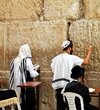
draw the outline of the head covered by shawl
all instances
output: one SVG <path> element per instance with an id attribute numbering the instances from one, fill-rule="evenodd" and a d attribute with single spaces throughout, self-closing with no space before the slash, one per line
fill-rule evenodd
<path id="1" fill-rule="evenodd" d="M 28 44 L 24 44 L 19 48 L 19 52 L 18 57 L 21 59 L 28 57 L 32 57 L 30 48 Z"/>
<path id="2" fill-rule="evenodd" d="M 19 49 L 19 53 L 17 57 L 16 57 L 14 61 L 14 66 L 16 66 L 14 67 L 19 66 L 23 59 L 28 57 L 31 58 L 32 57 L 30 48 L 28 44 L 23 44 Z"/>
<path id="3" fill-rule="evenodd" d="M 24 61 L 22 60 L 28 57 L 30 57 L 31 59 L 32 55 L 31 57 L 31 52 L 30 48 L 28 44 L 23 44 L 19 49 L 19 54 L 18 55 L 13 61 L 11 65 L 11 68 L 9 68 L 13 71 L 10 72 L 11 77 L 10 75 L 10 88 L 15 90 L 19 95 L 20 93 L 20 88 L 16 86 L 22 83 L 21 80 L 22 78 L 24 83 L 26 82 L 26 79 L 24 73 L 22 76 L 20 69 L 21 62 Z"/>

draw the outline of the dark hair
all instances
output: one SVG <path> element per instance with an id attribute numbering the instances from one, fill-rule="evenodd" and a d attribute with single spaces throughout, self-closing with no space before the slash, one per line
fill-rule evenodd
<path id="1" fill-rule="evenodd" d="M 85 68 L 82 67 L 78 65 L 77 65 L 73 67 L 71 71 L 72 73 L 71 74 L 71 78 L 76 79 L 80 77 L 83 77 L 84 76 Z"/>
<path id="2" fill-rule="evenodd" d="M 73 44 L 72 40 L 67 40 L 70 41 L 70 44 L 65 48 L 62 50 L 66 50 L 70 47 L 71 48 L 73 48 Z"/>

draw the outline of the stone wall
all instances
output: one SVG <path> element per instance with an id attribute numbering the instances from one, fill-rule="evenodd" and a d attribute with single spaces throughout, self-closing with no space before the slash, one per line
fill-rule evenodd
<path id="1" fill-rule="evenodd" d="M 62 52 L 61 48 L 61 44 L 63 40 L 68 38 L 72 39 L 75 47 L 74 48 L 74 54 L 75 54 L 83 58 L 85 57 L 88 49 L 89 44 L 93 44 L 93 54 L 92 54 L 90 62 L 88 66 L 84 66 L 86 67 L 86 84 L 90 87 L 99 87 L 100 83 L 100 70 L 99 66 L 100 58 L 100 48 L 99 50 L 100 44 L 100 1 L 98 0 L 91 0 L 93 1 L 87 0 L 13 0 L 0 0 L 0 55 L 0 59 L 1 63 L 0 68 L 0 82 L 2 79 L 2 83 L 0 83 L 0 87 L 3 88 L 8 87 L 9 73 L 9 69 L 11 60 L 18 54 L 18 50 L 21 45 L 25 43 L 27 43 L 30 45 L 32 52 L 33 63 L 37 63 L 41 65 L 41 67 L 40 80 L 44 82 L 40 87 L 40 91 L 39 94 L 40 98 L 39 105 L 40 110 L 56 110 L 56 103 L 54 91 L 51 86 L 52 74 L 50 66 L 52 58 L 56 55 Z M 92 98 L 92 104 L 98 106 L 98 99 L 96 98 Z"/>

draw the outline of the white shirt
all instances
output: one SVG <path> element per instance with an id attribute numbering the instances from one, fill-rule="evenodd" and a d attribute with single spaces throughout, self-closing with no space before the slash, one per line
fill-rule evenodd
<path id="1" fill-rule="evenodd" d="M 31 60 L 32 59 L 28 58 L 26 60 L 26 65 L 28 72 L 29 70 L 30 75 L 32 78 L 38 76 L 39 75 L 37 71 L 35 71 Z"/>
<path id="2" fill-rule="evenodd" d="M 67 80 L 73 81 L 72 80 L 71 76 L 70 78 L 71 73 L 71 69 L 76 65 L 81 65 L 84 60 L 74 55 L 71 55 L 67 53 L 63 53 L 53 58 L 51 65 L 52 72 L 54 73 L 52 83 L 52 87 L 55 89 L 62 88 L 69 82 Z"/>

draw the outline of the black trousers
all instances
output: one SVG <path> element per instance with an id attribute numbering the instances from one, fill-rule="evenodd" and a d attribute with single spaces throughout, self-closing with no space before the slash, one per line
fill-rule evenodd
<path id="1" fill-rule="evenodd" d="M 57 106 L 57 110 L 65 110 L 66 106 L 67 106 L 63 99 L 63 95 L 61 93 L 62 88 L 56 90 L 56 94 Z"/>
<path id="2" fill-rule="evenodd" d="M 21 91 L 21 97 L 22 101 L 21 106 L 22 110 L 36 110 L 36 102 L 35 93 L 35 89 L 33 88 L 22 88 Z"/>

